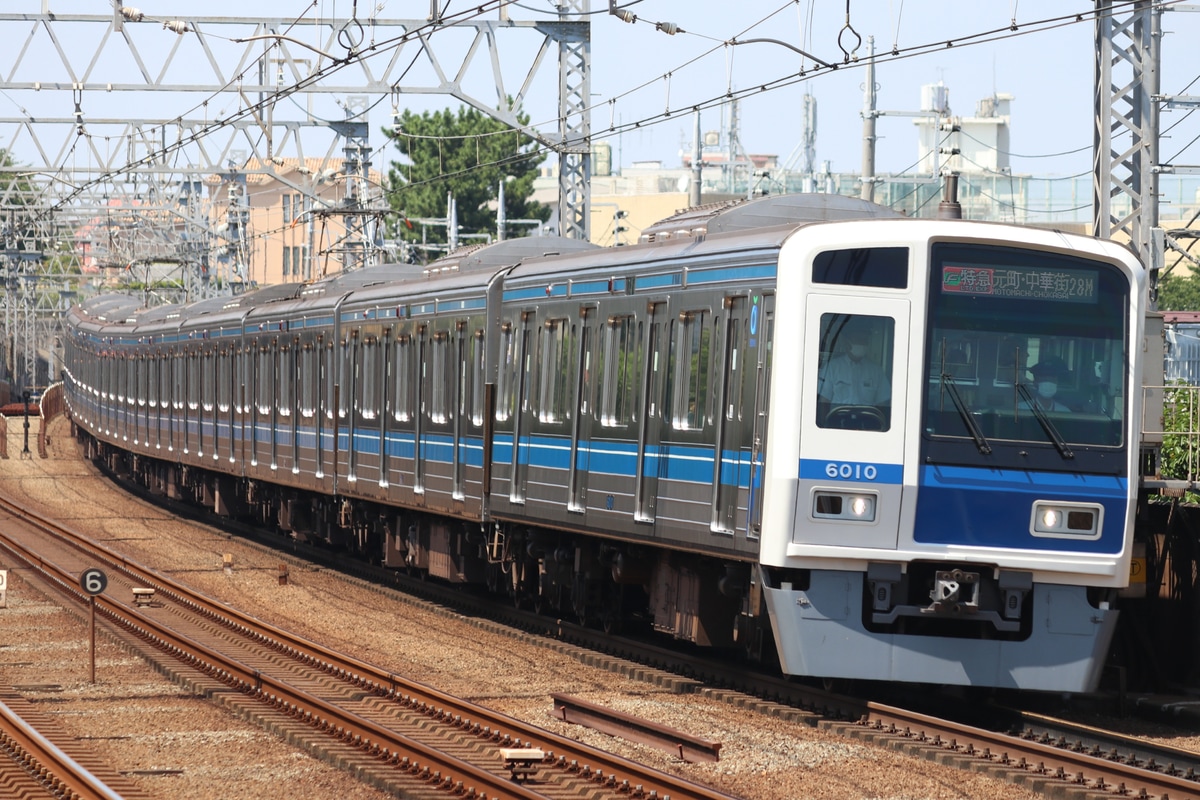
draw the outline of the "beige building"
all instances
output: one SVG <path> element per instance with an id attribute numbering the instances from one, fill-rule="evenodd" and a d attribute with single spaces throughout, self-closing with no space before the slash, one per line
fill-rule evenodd
<path id="1" fill-rule="evenodd" d="M 344 174 L 344 160 L 313 158 L 300 163 L 297 159 L 282 159 L 275 164 L 275 175 L 231 172 L 208 179 L 210 212 L 218 238 L 214 242 L 212 267 L 232 282 L 264 285 L 308 281 L 361 264 L 382 222 L 386 202 L 382 195 L 382 176 L 372 169 L 368 179 Z"/>

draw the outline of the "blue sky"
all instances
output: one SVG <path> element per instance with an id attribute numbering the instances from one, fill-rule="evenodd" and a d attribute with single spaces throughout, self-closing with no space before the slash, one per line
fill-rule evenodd
<path id="1" fill-rule="evenodd" d="M 607 14 L 607 0 L 592 0 L 592 136 L 611 141 L 619 164 L 655 159 L 674 166 L 693 134 L 690 106 L 765 84 L 791 83 L 780 88 L 752 92 L 740 103 L 741 141 L 748 152 L 774 154 L 786 162 L 800 144 L 802 95 L 812 93 L 818 108 L 816 157 L 838 171 L 857 172 L 861 166 L 863 61 L 870 36 L 882 58 L 877 67 L 878 107 L 885 110 L 916 111 L 924 84 L 945 82 L 954 115 L 971 116 L 979 100 L 996 92 L 1012 94 L 1012 165 L 1015 172 L 1065 176 L 1090 171 L 1093 128 L 1093 27 L 1090 21 L 1050 28 L 1043 20 L 1091 12 L 1093 0 L 851 0 L 849 11 L 842 0 L 641 0 L 623 6 L 639 19 L 631 25 Z M 201 5 L 183 0 L 140 0 L 137 5 L 149 16 L 186 18 L 189 14 L 300 17 L 345 17 L 424 18 L 430 7 L 428 0 L 265 0 L 252 3 L 211 0 Z M 1200 68 L 1187 60 L 1185 37 L 1195 36 L 1200 14 L 1169 13 L 1165 20 L 1163 91 L 1184 93 Z M 903 171 L 917 159 L 912 119 L 886 116 L 879 123 L 878 170 Z M 551 59 L 525 107 L 535 123 L 552 133 L 557 109 L 555 73 Z M 1184 112 L 1174 112 L 1163 124 L 1180 123 L 1163 145 L 1164 160 L 1179 152 L 1181 162 L 1200 163 L 1200 148 L 1186 149 L 1192 136 Z M 106 0 L 48 0 L 52 11 L 105 14 L 112 8 Z M 514 19 L 549 18 L 552 0 L 521 0 L 509 11 Z M 405 95 L 403 103 L 417 110 L 459 105 L 452 97 Z M 194 107 L 198 97 L 155 98 L 167 114 L 183 113 Z M 526 66 L 536 42 L 502 34 L 497 38 L 507 54 L 529 46 L 530 56 L 513 60 Z M 40 12 L 43 0 L 8 0 L 0 11 Z M 722 112 L 714 109 L 702 111 L 703 130 L 720 128 Z M 811 72 L 814 62 L 796 53 L 794 47 L 841 68 Z M 390 102 L 380 102 L 371 122 L 384 125 L 390 118 Z M 996 30 L 1003 39 L 968 45 L 967 37 Z M 451 13 L 479 5 L 456 0 L 441 0 Z M 645 123 L 619 135 L 607 131 L 611 124 Z M 674 23 L 683 31 L 669 36 L 653 23 Z M 895 48 L 905 53 L 923 47 L 928 52 L 897 58 L 886 56 Z M 778 40 L 732 46 L 724 44 L 735 38 Z M 175 38 L 156 25 L 165 51 Z M 87 110 L 94 113 L 102 99 L 89 96 Z M 805 80 L 796 79 L 801 68 L 810 71 Z M 149 26 L 138 33 L 154 36 Z"/>

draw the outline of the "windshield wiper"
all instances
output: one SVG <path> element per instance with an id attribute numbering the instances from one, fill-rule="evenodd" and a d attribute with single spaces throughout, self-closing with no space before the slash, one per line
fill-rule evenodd
<path id="1" fill-rule="evenodd" d="M 982 431 L 967 404 L 959 392 L 952 375 L 943 371 L 941 375 L 941 386 L 950 396 L 956 408 L 972 436 L 977 447 L 982 454 L 990 454 L 992 450 L 991 446 Z"/>
<path id="2" fill-rule="evenodd" d="M 1037 404 L 1025 383 L 1017 383 L 1017 391 L 1025 401 L 1042 427 L 1064 459 L 1074 459 L 1074 454 L 1065 440 L 1041 408 Z"/>

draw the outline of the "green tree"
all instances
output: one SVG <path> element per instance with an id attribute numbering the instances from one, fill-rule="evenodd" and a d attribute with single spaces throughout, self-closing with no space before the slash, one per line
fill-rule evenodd
<path id="1" fill-rule="evenodd" d="M 1185 270 L 1186 275 L 1170 274 L 1158 283 L 1158 311 L 1195 311 L 1200 310 L 1200 276 Z"/>
<path id="2" fill-rule="evenodd" d="M 1200 408 L 1197 403 L 1197 389 L 1183 381 L 1178 381 L 1165 389 L 1163 400 L 1163 440 L 1160 452 L 1160 471 L 1163 479 L 1194 480 L 1198 477 L 1197 471 L 1200 460 L 1196 431 L 1200 429 Z M 1200 500 L 1200 496 L 1188 490 L 1183 498 L 1185 502 L 1194 503 Z"/>
<path id="3" fill-rule="evenodd" d="M 421 225 L 405 222 L 415 218 L 446 218 L 448 193 L 455 198 L 460 233 L 497 233 L 496 205 L 501 181 L 505 182 L 505 211 L 507 219 L 549 219 L 550 208 L 529 199 L 538 168 L 547 156 L 537 150 L 536 140 L 477 110 L 461 106 L 457 112 L 450 109 L 418 115 L 405 110 L 395 131 L 385 130 L 403 158 L 392 162 L 389 171 L 389 202 L 400 218 L 391 234 L 414 242 L 422 239 Z M 428 242 L 446 242 L 445 226 L 430 226 L 424 231 Z M 528 226 L 513 226 L 506 229 L 506 239 L 528 233 Z M 528 124 L 528 115 L 518 114 L 519 122 Z"/>

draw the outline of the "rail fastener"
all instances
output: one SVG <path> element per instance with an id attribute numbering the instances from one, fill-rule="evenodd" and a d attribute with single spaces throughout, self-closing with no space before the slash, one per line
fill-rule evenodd
<path id="1" fill-rule="evenodd" d="M 138 607 L 147 607 L 152 605 L 155 592 L 154 588 L 144 587 L 133 587 L 132 592 L 134 604 Z"/>

